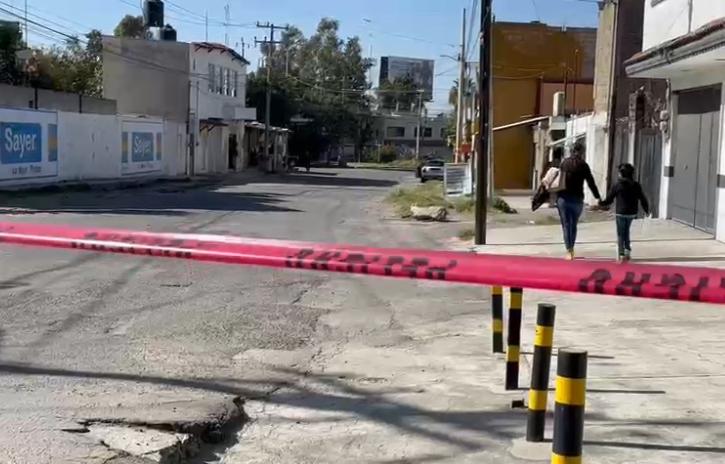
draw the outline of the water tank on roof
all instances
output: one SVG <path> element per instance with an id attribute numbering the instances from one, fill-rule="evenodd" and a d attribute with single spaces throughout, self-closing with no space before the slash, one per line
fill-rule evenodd
<path id="1" fill-rule="evenodd" d="M 168 24 L 162 28 L 160 32 L 160 40 L 165 41 L 176 41 L 177 39 L 177 31 L 170 25 Z"/>
<path id="2" fill-rule="evenodd" d="M 144 24 L 146 28 L 156 27 L 160 28 L 164 26 L 164 4 L 162 0 L 145 0 L 143 12 L 144 14 Z"/>

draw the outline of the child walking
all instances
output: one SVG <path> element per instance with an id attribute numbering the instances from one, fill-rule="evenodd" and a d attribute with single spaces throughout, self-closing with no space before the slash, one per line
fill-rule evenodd
<path id="1" fill-rule="evenodd" d="M 616 222 L 618 241 L 618 258 L 619 262 L 625 262 L 631 260 L 631 244 L 630 231 L 632 223 L 637 216 L 640 202 L 645 214 L 649 216 L 650 213 L 649 204 L 640 184 L 634 180 L 635 169 L 631 164 L 627 163 L 619 166 L 619 177 L 617 182 L 604 200 L 600 202 L 600 206 L 605 207 L 610 206 L 616 199 Z"/>

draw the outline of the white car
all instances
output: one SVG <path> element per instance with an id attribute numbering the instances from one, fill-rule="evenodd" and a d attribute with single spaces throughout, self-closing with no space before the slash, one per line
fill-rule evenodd
<path id="1" fill-rule="evenodd" d="M 438 159 L 433 159 L 426 162 L 421 169 L 421 173 L 420 177 L 422 184 L 429 180 L 444 180 L 444 171 L 445 161 Z"/>

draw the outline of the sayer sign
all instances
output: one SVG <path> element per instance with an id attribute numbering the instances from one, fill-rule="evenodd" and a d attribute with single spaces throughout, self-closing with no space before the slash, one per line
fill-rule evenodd
<path id="1" fill-rule="evenodd" d="M 42 129 L 40 124 L 36 123 L 8 123 L 4 122 L 0 124 L 0 162 L 3 164 L 15 164 L 38 163 L 42 162 Z"/>
<path id="2" fill-rule="evenodd" d="M 132 146 L 131 155 L 132 162 L 147 162 L 154 161 L 154 133 L 150 132 L 132 132 Z"/>

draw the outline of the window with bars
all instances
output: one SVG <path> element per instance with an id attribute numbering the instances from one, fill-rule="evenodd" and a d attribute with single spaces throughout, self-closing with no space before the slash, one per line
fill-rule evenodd
<path id="1" fill-rule="evenodd" d="M 212 94 L 216 92 L 216 80 L 215 65 L 209 63 L 208 68 L 208 76 L 209 90 Z"/>

